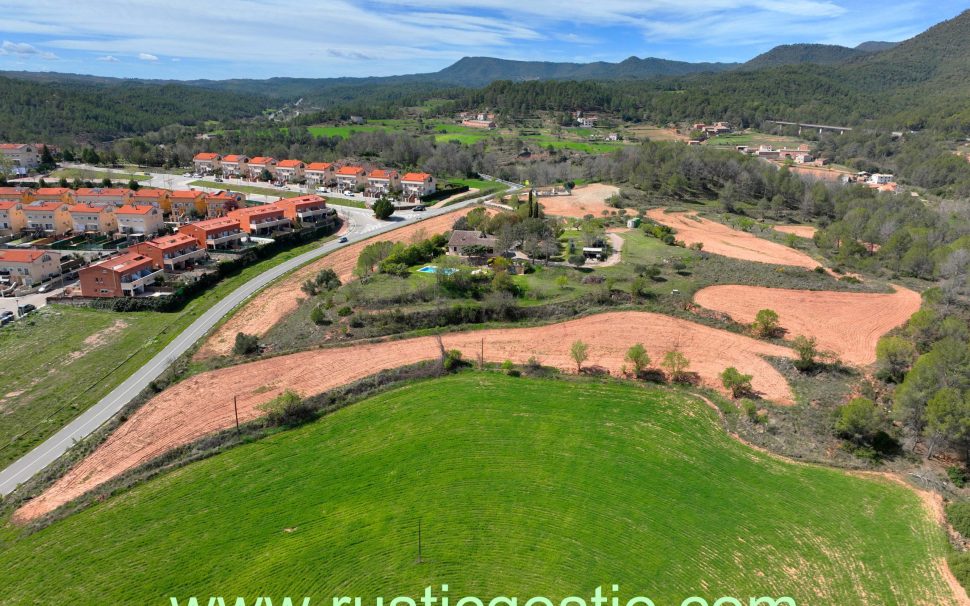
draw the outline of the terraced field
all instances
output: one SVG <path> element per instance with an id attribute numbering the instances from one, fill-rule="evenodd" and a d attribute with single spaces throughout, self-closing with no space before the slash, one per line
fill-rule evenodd
<path id="1" fill-rule="evenodd" d="M 344 409 L 312 425 L 238 448 L 157 479 L 30 536 L 16 538 L 10 528 L 0 531 L 0 604 L 168 604 L 170 596 L 248 596 L 312 596 L 312 603 L 329 603 L 331 595 L 387 596 L 419 594 L 426 585 L 449 584 L 449 595 L 586 596 L 598 585 L 619 584 L 623 592 L 649 595 L 658 604 L 679 604 L 688 595 L 719 596 L 793 596 L 799 605 L 880 606 L 891 604 L 949 606 L 957 603 L 939 567 L 947 542 L 916 494 L 892 482 L 848 476 L 838 471 L 784 462 L 735 442 L 723 432 L 713 412 L 699 400 L 671 392 L 623 384 L 515 379 L 495 374 L 469 373 L 405 387 Z M 417 520 L 422 522 L 423 560 L 417 561 Z"/>

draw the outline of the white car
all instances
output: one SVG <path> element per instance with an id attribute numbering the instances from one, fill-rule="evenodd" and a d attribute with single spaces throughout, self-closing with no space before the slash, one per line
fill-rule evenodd
<path id="1" fill-rule="evenodd" d="M 193 176 L 192 173 L 186 172 L 188 173 L 183 173 L 182 177 L 191 177 Z"/>
<path id="2" fill-rule="evenodd" d="M 342 193 L 343 195 L 348 197 L 352 197 L 355 195 L 353 191 L 349 190 L 344 190 Z"/>

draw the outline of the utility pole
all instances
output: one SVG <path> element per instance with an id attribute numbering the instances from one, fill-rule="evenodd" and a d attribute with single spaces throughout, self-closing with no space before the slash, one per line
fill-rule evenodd
<path id="1" fill-rule="evenodd" d="M 235 419 L 237 434 L 240 434 L 239 423 L 238 411 L 237 400 L 237 395 L 234 395 L 233 400 Z"/>

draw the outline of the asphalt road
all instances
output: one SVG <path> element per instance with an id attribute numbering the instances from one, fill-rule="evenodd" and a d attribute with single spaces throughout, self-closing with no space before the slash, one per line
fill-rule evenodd
<path id="1" fill-rule="evenodd" d="M 232 310 L 272 281 L 310 261 L 352 243 L 428 218 L 456 210 L 480 200 L 476 199 L 446 208 L 395 216 L 396 220 L 385 222 L 376 221 L 369 210 L 334 206 L 341 216 L 350 221 L 350 230 L 346 235 L 348 242 L 344 243 L 334 240 L 285 262 L 255 277 L 238 288 L 205 312 L 147 363 L 102 399 L 40 445 L 0 472 L 0 495 L 6 495 L 57 459 L 77 442 L 91 434 L 120 410 Z"/>

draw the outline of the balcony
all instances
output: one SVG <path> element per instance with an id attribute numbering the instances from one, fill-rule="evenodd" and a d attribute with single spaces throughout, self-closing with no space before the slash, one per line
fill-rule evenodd
<path id="1" fill-rule="evenodd" d="M 175 265 L 194 259 L 206 257 L 206 252 L 201 249 L 184 250 L 171 257 L 163 257 L 163 263 L 165 267 L 170 267 L 174 268 Z"/>
<path id="2" fill-rule="evenodd" d="M 122 291 L 133 292 L 139 291 L 146 286 L 154 283 L 155 279 L 163 273 L 163 270 L 144 270 L 142 271 L 122 278 L 121 283 Z"/>
<path id="3" fill-rule="evenodd" d="M 317 217 L 335 214 L 335 212 L 328 208 L 324 207 L 323 208 L 311 209 L 300 211 L 297 212 L 297 217 L 302 221 L 315 221 Z"/>
<path id="4" fill-rule="evenodd" d="M 207 236 L 206 241 L 207 245 L 217 247 L 222 244 L 228 243 L 237 240 L 242 240 L 245 236 L 242 232 L 235 232 L 233 233 L 226 234 L 219 236 Z"/>
<path id="5" fill-rule="evenodd" d="M 270 219 L 257 222 L 250 222 L 250 228 L 254 231 L 269 229 L 282 225 L 289 225 L 289 219 L 283 217 L 276 219 Z"/>

